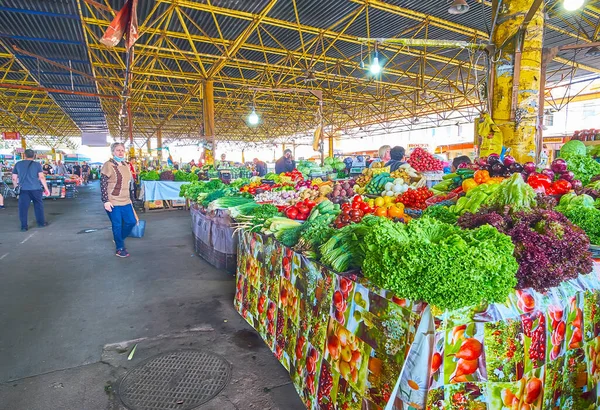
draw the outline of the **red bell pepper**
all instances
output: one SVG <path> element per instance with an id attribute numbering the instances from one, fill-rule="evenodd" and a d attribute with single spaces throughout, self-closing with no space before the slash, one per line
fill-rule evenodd
<path id="1" fill-rule="evenodd" d="M 546 175 L 538 173 L 535 173 L 528 176 L 527 182 L 536 192 L 545 194 L 548 189 L 552 184 L 551 178 Z"/>
<path id="2" fill-rule="evenodd" d="M 567 194 L 572 188 L 570 181 L 562 180 L 563 179 L 555 181 L 551 186 L 551 189 L 555 191 L 557 196 L 558 195 L 562 195 Z"/>

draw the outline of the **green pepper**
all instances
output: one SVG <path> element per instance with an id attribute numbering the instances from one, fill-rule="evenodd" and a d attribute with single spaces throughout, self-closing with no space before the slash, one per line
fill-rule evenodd
<path id="1" fill-rule="evenodd" d="M 468 200 L 466 197 L 463 197 L 459 198 L 456 204 L 455 211 L 455 213 L 460 213 L 464 208 L 468 202 Z"/>

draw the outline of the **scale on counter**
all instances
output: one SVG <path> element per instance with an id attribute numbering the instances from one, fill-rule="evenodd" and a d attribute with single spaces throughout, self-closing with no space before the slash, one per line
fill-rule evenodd
<path id="1" fill-rule="evenodd" d="M 227 169 L 222 169 L 220 170 L 219 171 L 219 177 L 223 183 L 228 184 L 230 183 L 233 178 L 232 179 L 232 174 L 231 170 Z"/>
<path id="2" fill-rule="evenodd" d="M 354 159 L 353 160 L 350 169 L 350 177 L 356 177 L 361 175 L 363 171 L 366 167 L 366 161 L 364 157 L 365 156 L 359 155 Z"/>

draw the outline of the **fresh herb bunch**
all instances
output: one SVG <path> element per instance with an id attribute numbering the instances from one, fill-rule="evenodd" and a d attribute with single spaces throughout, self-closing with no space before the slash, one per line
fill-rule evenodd
<path id="1" fill-rule="evenodd" d="M 329 214 L 324 214 L 318 216 L 312 220 L 307 221 L 304 225 L 301 234 L 301 236 L 295 248 L 296 251 L 303 252 L 308 256 L 314 259 L 316 259 L 320 257 L 319 247 L 330 239 L 334 235 L 336 231 L 330 226 L 337 216 Z"/>
<path id="2" fill-rule="evenodd" d="M 280 213 L 276 206 L 269 204 L 263 204 L 253 210 L 250 214 L 251 218 L 250 223 L 251 226 L 249 230 L 252 232 L 260 232 L 266 221 L 271 218 L 280 214 Z"/>
<path id="3" fill-rule="evenodd" d="M 362 272 L 374 283 L 381 287 L 394 291 L 399 297 L 414 300 L 421 300 L 443 309 L 457 309 L 482 303 L 505 302 L 517 283 L 515 276 L 518 266 L 513 254 L 514 246 L 508 236 L 502 234 L 492 227 L 486 226 L 472 230 L 464 230 L 429 217 L 411 221 L 408 225 L 399 224 L 383 219 L 363 238 L 366 249 Z"/>
<path id="4" fill-rule="evenodd" d="M 449 224 L 456 224 L 458 218 L 454 213 L 450 212 L 449 208 L 445 206 L 441 205 L 434 205 L 429 207 L 423 212 L 422 217 L 430 217 Z"/>
<path id="5" fill-rule="evenodd" d="M 538 209 L 513 213 L 508 209 L 500 212 L 488 208 L 480 210 L 477 214 L 467 213 L 459 218 L 458 225 L 466 229 L 475 228 L 487 224 L 492 225 L 501 232 L 510 236 L 515 246 L 514 255 L 519 264 L 519 268 L 517 273 L 518 289 L 531 288 L 540 291 L 544 291 L 551 287 L 557 286 L 563 281 L 576 278 L 580 274 L 586 274 L 592 271 L 592 261 L 589 249 L 589 239 L 582 229 L 574 225 L 563 215 L 554 210 Z"/>

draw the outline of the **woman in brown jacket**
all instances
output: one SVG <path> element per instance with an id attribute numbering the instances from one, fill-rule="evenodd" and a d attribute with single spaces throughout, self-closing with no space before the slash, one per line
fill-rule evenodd
<path id="1" fill-rule="evenodd" d="M 116 247 L 116 256 L 124 258 L 130 256 L 125 247 L 125 240 L 137 222 L 130 195 L 130 184 L 132 180 L 132 176 L 129 165 L 125 160 L 125 146 L 121 143 L 114 143 L 110 146 L 113 157 L 104 164 L 101 170 L 101 178 L 100 183 L 102 200 L 104 207 L 111 222 L 114 240 Z"/>

